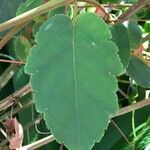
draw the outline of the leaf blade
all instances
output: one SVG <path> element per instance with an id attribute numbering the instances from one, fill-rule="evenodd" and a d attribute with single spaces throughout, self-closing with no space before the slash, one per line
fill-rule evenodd
<path id="1" fill-rule="evenodd" d="M 33 47 L 27 63 L 26 70 L 28 73 L 32 74 L 31 81 L 33 89 L 35 92 L 34 96 L 38 110 L 44 111 L 48 126 L 52 129 L 52 132 L 59 142 L 65 144 L 70 150 L 84 150 L 91 149 L 92 146 L 102 138 L 105 129 L 107 128 L 109 120 L 109 115 L 114 113 L 118 110 L 117 97 L 115 93 L 117 86 L 115 75 L 121 74 L 122 68 L 117 52 L 118 48 L 109 40 L 111 36 L 110 32 L 106 24 L 97 15 L 90 13 L 86 13 L 78 16 L 74 24 L 68 17 L 62 15 L 58 15 L 48 20 L 42 27 L 37 35 L 37 45 Z M 43 103 L 42 99 L 48 99 L 49 95 L 52 98 L 47 102 Z M 43 48 L 45 49 L 44 53 L 41 52 L 39 58 L 39 53 Z M 44 71 L 43 78 L 40 77 L 40 73 Z M 109 94 L 103 93 L 105 90 L 109 90 Z M 37 60 L 40 58 L 46 58 L 41 61 Z M 102 117 L 103 123 L 98 118 Z M 98 32 L 94 32 L 96 28 Z M 59 108 L 57 112 L 55 108 Z M 102 102 L 106 99 L 105 103 Z M 53 37 L 50 35 L 56 35 Z M 50 114 L 53 117 L 49 117 Z M 110 91 L 109 88 L 113 89 Z M 47 64 L 49 64 L 47 69 Z M 94 127 L 91 125 L 94 124 Z"/>

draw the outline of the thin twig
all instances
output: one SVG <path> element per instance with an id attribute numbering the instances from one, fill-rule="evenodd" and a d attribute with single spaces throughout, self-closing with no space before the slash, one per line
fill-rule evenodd
<path id="1" fill-rule="evenodd" d="M 0 53 L 0 57 L 3 57 L 11 60 L 15 60 L 12 56 L 2 53 Z"/>
<path id="2" fill-rule="evenodd" d="M 114 8 L 119 7 L 123 7 L 124 8 L 125 7 L 129 7 L 133 5 L 134 4 L 101 4 L 99 3 L 101 6 L 106 7 Z M 84 6 L 77 6 L 80 8 L 85 8 L 92 7 L 96 7 L 93 5 L 86 5 Z M 79 1 L 80 0 L 78 0 L 78 1 Z"/>
<path id="3" fill-rule="evenodd" d="M 128 144 L 132 144 L 130 142 L 126 136 L 118 126 L 113 120 L 114 119 L 110 119 L 113 124 L 117 129 L 126 141 Z"/>
<path id="4" fill-rule="evenodd" d="M 23 61 L 10 60 L 0 59 L 0 62 L 10 63 L 19 64 L 25 64 L 25 62 Z"/>
<path id="5" fill-rule="evenodd" d="M 112 3 L 108 4 L 100 4 L 104 7 L 130 7 L 134 4 L 113 4 L 115 3 L 111 4 Z"/>
<path id="6" fill-rule="evenodd" d="M 12 115 L 14 115 L 20 112 L 21 111 L 22 111 L 27 108 L 33 105 L 34 104 L 33 100 L 29 100 L 21 105 L 23 105 L 23 107 L 18 106 L 13 109 Z M 11 115 L 9 110 L 8 112 L 4 113 L 5 114 L 0 116 L 0 120 L 2 121 L 6 119 L 6 117 L 9 117 Z"/>
<path id="7" fill-rule="evenodd" d="M 146 41 L 150 40 L 150 34 L 147 35 L 147 36 L 142 39 L 142 43 L 146 42 Z"/>
<path id="8" fill-rule="evenodd" d="M 30 10 L 18 16 L 16 16 L 16 17 L 9 20 L 1 24 L 0 25 L 0 31 L 3 31 L 19 25 L 20 24 L 22 24 L 28 21 L 29 21 L 35 17 L 53 9 L 63 6 L 72 2 L 72 0 L 54 0 L 50 1 L 40 6 Z"/>
<path id="9" fill-rule="evenodd" d="M 121 108 L 117 114 L 113 116 L 113 118 L 116 117 L 126 114 L 134 110 L 136 110 L 150 105 L 150 99 L 145 99 L 140 101 L 125 107 Z"/>
<path id="10" fill-rule="evenodd" d="M 127 99 L 129 99 L 128 95 L 122 90 L 123 89 L 118 88 L 119 93 L 120 93 Z"/>
<path id="11" fill-rule="evenodd" d="M 37 141 L 30 144 L 22 147 L 22 150 L 33 150 L 38 148 L 53 141 L 55 140 L 55 137 L 52 135 L 50 135 L 46 137 Z"/>
<path id="12" fill-rule="evenodd" d="M 19 31 L 26 25 L 26 23 L 22 23 L 24 24 L 21 24 L 15 27 L 11 30 L 4 36 L 0 42 L 0 49 L 2 49 L 5 44 Z"/>
<path id="13" fill-rule="evenodd" d="M 0 77 L 0 90 L 4 87 L 15 73 L 16 71 L 19 67 L 19 65 L 17 64 L 11 64 L 3 73 Z"/>
<path id="14" fill-rule="evenodd" d="M 22 97 L 30 92 L 31 92 L 31 88 L 29 84 L 26 85 L 9 96 L 4 99 L 0 101 L 0 111 L 2 111 L 10 107 L 14 104 L 17 103 L 18 99 L 18 98 Z"/>
<path id="15" fill-rule="evenodd" d="M 132 18 L 132 21 L 144 22 L 148 21 L 149 23 L 150 19 L 141 19 L 137 18 L 137 19 Z M 118 23 L 117 20 L 118 19 L 111 19 L 107 21 L 111 22 L 109 23 L 114 22 Z"/>
<path id="16" fill-rule="evenodd" d="M 150 20 L 149 18 L 146 19 L 142 18 L 144 19 L 140 18 L 137 18 L 136 21 L 143 22 L 147 22 L 145 21 L 149 22 Z"/>
<path id="17" fill-rule="evenodd" d="M 117 23 L 121 23 L 127 20 L 132 16 L 138 12 L 139 10 L 150 2 L 149 0 L 139 0 L 139 1 L 135 3 L 130 7 L 129 8 L 129 9 L 125 11 L 122 15 L 120 15 L 116 21 Z"/>
<path id="18" fill-rule="evenodd" d="M 118 79 L 118 82 L 128 84 L 130 84 L 130 81 L 121 79 Z"/>
<path id="19" fill-rule="evenodd" d="M 131 4 L 122 5 L 120 4 L 99 4 L 103 7 L 110 7 L 112 9 L 118 7 L 123 7 L 124 8 L 125 7 L 129 7 L 133 5 Z M 84 8 L 95 7 L 97 6 L 91 5 L 85 5 L 83 6 L 78 6 L 78 8 Z"/>
<path id="20" fill-rule="evenodd" d="M 59 148 L 59 150 L 64 150 L 64 145 L 62 143 Z"/>

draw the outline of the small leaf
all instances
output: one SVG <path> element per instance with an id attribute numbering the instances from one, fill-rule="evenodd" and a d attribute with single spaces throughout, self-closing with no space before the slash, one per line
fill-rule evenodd
<path id="1" fill-rule="evenodd" d="M 130 21 L 128 25 L 128 29 L 130 41 L 131 50 L 136 50 L 142 43 L 142 32 L 139 27 L 137 23 L 133 21 Z"/>
<path id="2" fill-rule="evenodd" d="M 132 56 L 131 59 L 130 64 L 127 69 L 128 74 L 130 75 L 132 79 L 134 79 L 136 83 L 146 88 L 150 88 L 150 67 L 139 59 L 138 57 L 134 56 Z"/>
<path id="3" fill-rule="evenodd" d="M 17 58 L 20 60 L 26 61 L 28 55 L 30 50 L 31 46 L 30 42 L 27 40 L 29 39 L 27 39 L 23 36 L 18 36 L 20 37 L 16 37 L 14 41 L 14 48 Z"/>
<path id="4" fill-rule="evenodd" d="M 144 25 L 144 28 L 146 32 L 150 33 L 150 22 L 146 22 Z"/>
<path id="5" fill-rule="evenodd" d="M 124 66 L 125 70 L 129 64 L 130 58 L 130 45 L 128 33 L 126 28 L 121 24 L 117 24 L 110 27 L 112 28 L 110 28 L 113 38 L 114 39 L 112 39 L 115 44 L 116 42 L 116 44 L 118 47 L 119 51 L 118 53 L 120 57 L 121 61 Z"/>
<path id="6" fill-rule="evenodd" d="M 111 40 L 111 35 L 108 27 L 101 18 L 94 14 L 90 13 L 83 13 L 78 16 L 75 22 L 73 22 L 67 17 L 63 15 L 57 15 L 49 19 L 41 28 L 36 38 L 37 43 L 32 49 L 26 65 L 26 72 L 31 74 L 31 83 L 34 91 L 33 95 L 37 109 L 45 114 L 45 118 L 48 126 L 51 129 L 52 133 L 56 138 L 58 142 L 63 143 L 71 150 L 87 150 L 91 149 L 95 142 L 99 142 L 104 134 L 104 131 L 108 126 L 110 115 L 115 113 L 118 109 L 117 97 L 115 92 L 117 91 L 117 81 L 114 75 L 119 75 L 122 71 L 122 65 L 117 54 L 118 49 Z"/>

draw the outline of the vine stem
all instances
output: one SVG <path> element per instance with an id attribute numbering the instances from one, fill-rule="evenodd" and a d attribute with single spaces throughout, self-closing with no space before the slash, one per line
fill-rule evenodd
<path id="1" fill-rule="evenodd" d="M 17 103 L 18 99 L 18 98 L 22 97 L 30 92 L 31 92 L 31 88 L 29 84 L 26 85 L 9 96 L 4 99 L 0 101 L 0 111 L 2 111 L 10 107 L 16 103 Z"/>
<path id="2" fill-rule="evenodd" d="M 130 7 L 129 8 L 129 9 L 125 11 L 122 15 L 120 15 L 116 21 L 116 23 L 121 23 L 127 20 L 132 16 L 138 12 L 141 8 L 150 3 L 150 1 L 148 0 L 139 0 L 139 1 L 135 3 Z"/>
<path id="3" fill-rule="evenodd" d="M 19 31 L 26 25 L 26 23 L 22 23 L 24 24 L 21 24 L 15 27 L 6 34 L 2 39 L 1 41 L 0 39 L 0 51 L 6 43 Z"/>
<path id="4" fill-rule="evenodd" d="M 145 99 L 130 105 L 125 107 L 121 108 L 118 113 L 112 116 L 113 118 L 116 117 L 123 115 L 132 111 L 135 110 L 145 107 L 150 105 L 150 97 L 149 99 Z"/>
<path id="5" fill-rule="evenodd" d="M 3 73 L 0 77 L 0 90 L 4 87 L 15 73 L 19 67 L 19 65 L 17 64 L 11 64 Z"/>
<path id="6" fill-rule="evenodd" d="M 52 135 L 50 135 L 42 139 L 32 143 L 28 145 L 22 147 L 22 150 L 33 150 L 38 148 L 53 141 L 55 140 L 55 137 Z"/>
<path id="7" fill-rule="evenodd" d="M 128 144 L 131 144 L 127 137 L 126 136 L 121 130 L 118 126 L 113 120 L 114 119 L 110 119 L 110 120 L 120 133 L 124 138 Z"/>
<path id="8" fill-rule="evenodd" d="M 135 139 L 136 137 L 136 133 L 135 120 L 135 110 L 133 110 L 132 113 L 132 125 L 133 135 Z"/>
<path id="9" fill-rule="evenodd" d="M 33 100 L 26 100 L 27 102 L 22 103 L 22 105 L 23 107 L 18 106 L 13 109 L 12 115 L 14 115 L 21 111 L 25 110 L 27 108 L 33 106 L 31 105 L 35 105 L 34 104 Z M 10 111 L 7 112 L 2 115 L 1 114 L 0 120 L 2 121 L 6 119 L 6 117 L 10 117 L 11 115 Z M 0 145 L 0 147 L 1 147 L 1 146 Z"/>
<path id="10" fill-rule="evenodd" d="M 19 64 L 25 64 L 25 62 L 23 61 L 10 60 L 0 59 L 0 62 L 10 63 Z"/>
<path id="11" fill-rule="evenodd" d="M 146 42 L 146 41 L 150 40 L 150 34 L 149 34 L 142 39 L 142 43 Z"/>
<path id="12" fill-rule="evenodd" d="M 8 29 L 19 25 L 31 20 L 32 19 L 36 16 L 40 15 L 50 10 L 63 6 L 72 2 L 72 0 L 54 0 L 50 1 L 40 6 L 30 10 L 31 11 L 28 11 L 20 15 L 5 22 L 1 24 L 0 25 L 0 31 L 3 31 Z"/>

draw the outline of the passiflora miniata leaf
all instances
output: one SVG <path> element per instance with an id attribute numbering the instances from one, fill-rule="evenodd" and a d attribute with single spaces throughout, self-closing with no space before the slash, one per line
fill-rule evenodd
<path id="1" fill-rule="evenodd" d="M 108 27 L 100 17 L 92 13 L 84 13 L 79 15 L 78 15 L 75 21 L 70 20 L 70 18 L 64 15 L 57 15 L 49 19 L 41 28 L 36 37 L 36 45 L 31 50 L 26 66 L 26 72 L 31 75 L 31 82 L 34 93 L 33 94 L 35 101 L 36 107 L 39 111 L 44 113 L 47 124 L 56 138 L 58 142 L 63 143 L 71 150 L 87 150 L 91 149 L 95 142 L 99 142 L 103 135 L 106 128 L 107 128 L 109 121 L 111 115 L 117 112 L 118 108 L 117 97 L 115 92 L 117 91 L 117 81 L 115 76 L 120 74 L 122 72 L 123 68 L 117 53 L 118 49 L 111 40 L 111 34 Z"/>

